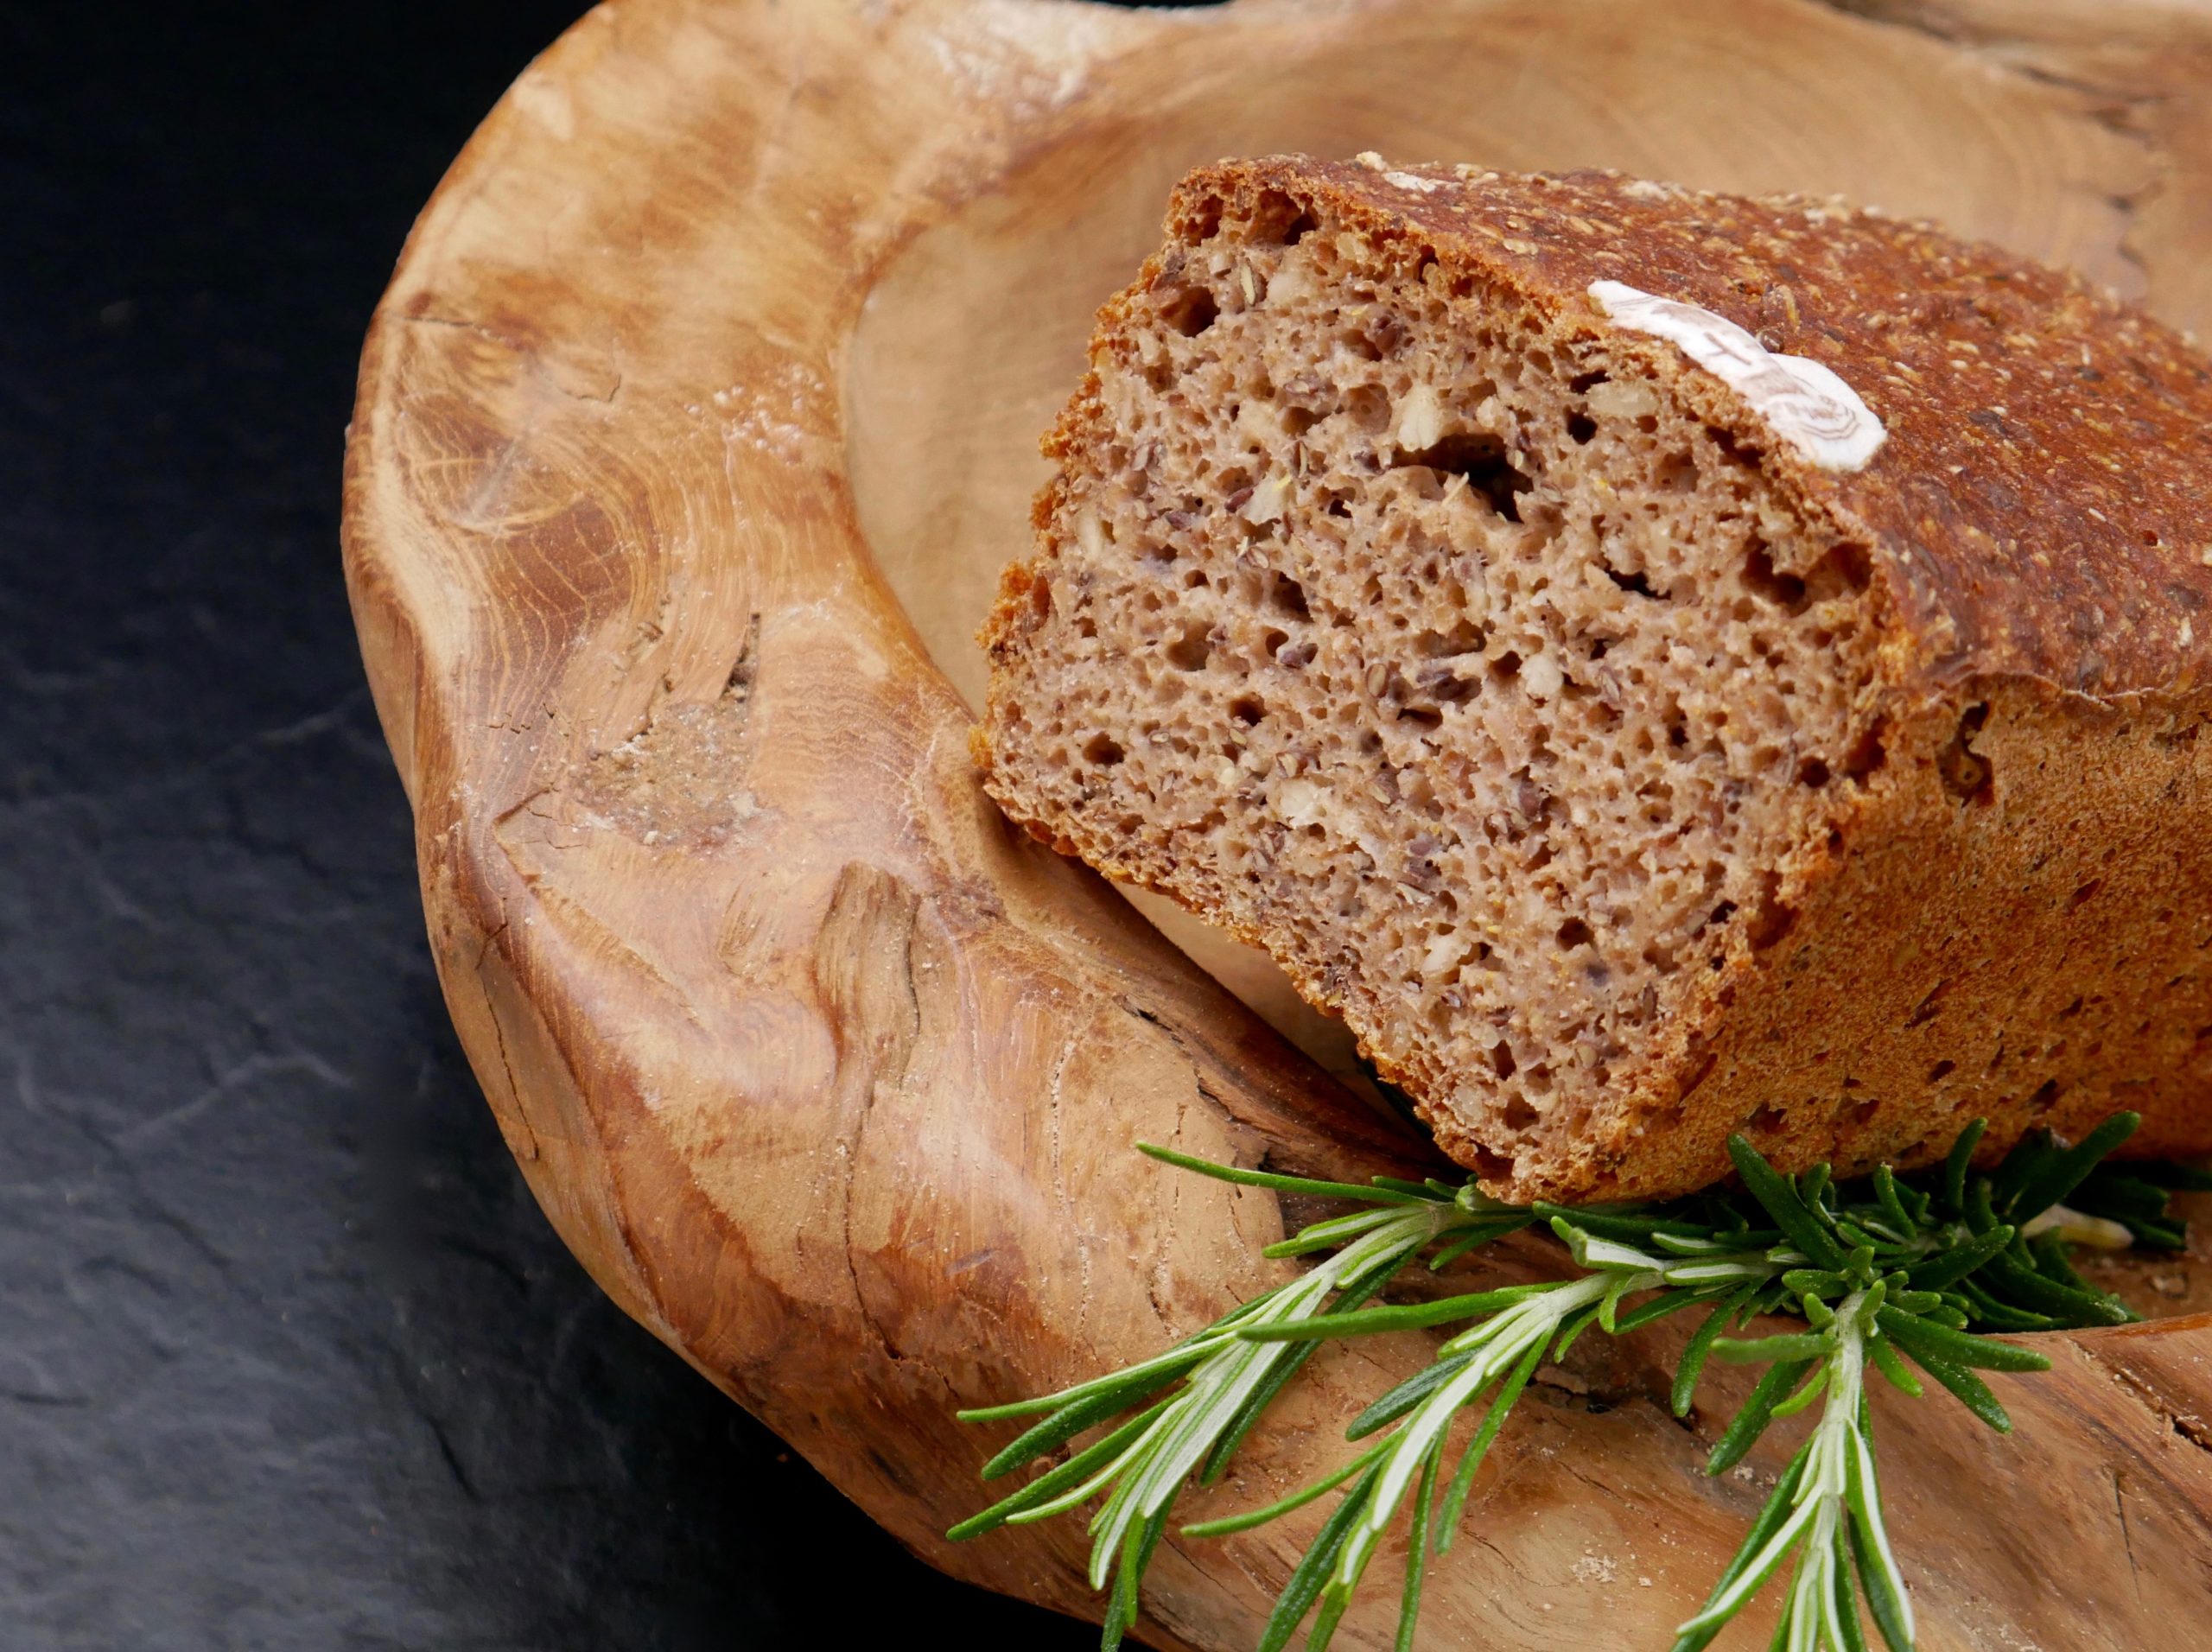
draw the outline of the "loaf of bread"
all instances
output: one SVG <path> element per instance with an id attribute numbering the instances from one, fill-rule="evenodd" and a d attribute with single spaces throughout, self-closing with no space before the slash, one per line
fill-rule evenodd
<path id="1" fill-rule="evenodd" d="M 1497 1194 L 1586 1199 L 1668 1195 L 1719 1179 L 1737 1129 L 1786 1166 L 1924 1161 L 1983 1115 L 1993 1151 L 2037 1124 L 2073 1134 L 2119 1107 L 2142 1113 L 2141 1152 L 2212 1149 L 2212 372 L 2178 336 L 2074 277 L 1831 201 L 1739 200 L 1605 175 L 1521 175 L 1277 157 L 1202 168 L 1178 188 L 1163 248 L 1101 313 L 1088 376 L 1045 444 L 1057 472 L 1035 506 L 1036 556 L 1008 569 L 985 634 L 993 678 L 977 747 L 989 791 L 1015 822 L 1111 875 L 1160 891 L 1274 956 L 1310 999 L 1339 1013 L 1451 1153 Z"/>

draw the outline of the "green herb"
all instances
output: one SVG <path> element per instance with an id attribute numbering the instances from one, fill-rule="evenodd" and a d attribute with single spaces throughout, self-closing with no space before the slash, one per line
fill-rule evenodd
<path id="1" fill-rule="evenodd" d="M 1672 1406 L 1685 1415 L 1709 1360 L 1768 1368 L 1713 1448 L 1707 1472 L 1720 1474 L 1742 1458 L 1774 1420 L 1820 1405 L 1820 1417 L 1700 1612 L 1681 1626 L 1673 1652 L 1702 1649 L 1784 1567 L 1790 1576 L 1777 1645 L 1798 1652 L 1863 1652 L 1860 1598 L 1891 1652 L 1912 1649 L 1912 1613 L 1883 1516 L 1865 1382 L 1869 1367 L 1909 1395 L 1925 1392 L 1916 1369 L 2000 1432 L 2011 1422 L 1976 1369 L 2047 1369 L 2043 1354 L 1975 1333 L 2120 1323 L 2133 1317 L 2118 1299 L 2085 1282 L 2067 1259 L 2070 1244 L 2183 1244 L 2167 1204 L 2172 1190 L 2212 1186 L 2212 1175 L 2163 1166 L 2112 1170 L 2101 1162 L 2136 1127 L 2135 1115 L 2118 1113 L 2075 1144 L 2032 1132 L 1986 1174 L 1971 1168 L 1981 1122 L 1964 1129 L 1943 1166 L 1904 1178 L 1884 1167 L 1862 1182 L 1839 1187 L 1824 1165 L 1795 1177 L 1778 1172 L 1741 1136 L 1728 1144 L 1743 1185 L 1658 1206 L 1509 1207 L 1466 1185 L 1379 1178 L 1366 1186 L 1233 1169 L 1147 1145 L 1144 1152 L 1179 1167 L 1237 1184 L 1345 1201 L 1362 1208 L 1306 1227 L 1268 1255 L 1328 1255 L 1304 1275 L 1249 1301 L 1176 1347 L 1116 1374 L 1034 1401 L 960 1414 L 968 1421 L 1039 1419 L 984 1466 L 986 1479 L 1009 1473 L 1097 1428 L 1101 1437 L 950 1534 L 956 1540 L 1064 1513 L 1094 1501 L 1090 1583 L 1109 1592 L 1103 1645 L 1114 1649 L 1136 1621 L 1143 1573 L 1185 1486 L 1215 1483 L 1270 1402 L 1325 1339 L 1452 1325 L 1430 1366 L 1367 1406 L 1346 1433 L 1362 1448 L 1319 1481 L 1262 1509 L 1180 1528 L 1191 1539 L 1244 1531 L 1342 1489 L 1342 1496 L 1286 1586 L 1260 1641 L 1261 1652 L 1281 1652 L 1310 1616 L 1309 1649 L 1325 1648 L 1386 1534 L 1404 1512 L 1411 1526 L 1396 1645 L 1411 1648 L 1430 1558 L 1449 1551 L 1483 1460 L 1535 1372 L 1591 1327 L 1618 1336 L 1675 1311 L 1701 1311 L 1675 1376 Z M 1555 1236 L 1578 1270 L 1573 1276 L 1408 1304 L 1373 1306 L 1376 1295 L 1416 1259 L 1437 1268 L 1478 1246 L 1532 1226 Z M 1452 1421 L 1478 1406 L 1484 1419 L 1456 1465 L 1446 1462 Z M 1736 1337 L 1755 1316 L 1794 1314 L 1805 1330 Z"/>

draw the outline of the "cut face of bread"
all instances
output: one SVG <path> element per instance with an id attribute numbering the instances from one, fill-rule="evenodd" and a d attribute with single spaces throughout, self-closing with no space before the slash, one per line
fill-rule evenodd
<path id="1" fill-rule="evenodd" d="M 1804 910 L 1910 747 L 1953 815 L 1990 784 L 1976 738 L 1990 715 L 1897 682 L 1896 606 L 1878 531 L 1823 496 L 1823 469 L 1859 471 L 1880 428 L 1838 462 L 1667 341 L 1479 261 L 1420 220 L 1435 196 L 1545 185 L 1391 172 L 1409 217 L 1376 210 L 1287 162 L 1195 179 L 1179 195 L 1169 246 L 1103 315 L 1091 379 L 1046 446 L 1061 468 L 1039 503 L 1040 558 L 1012 570 L 988 632 L 995 675 L 983 740 L 991 791 L 1018 820 L 1111 874 L 1160 889 L 1273 952 L 1310 997 L 1343 1013 L 1378 1067 L 1411 1092 L 1449 1152 L 1515 1193 L 1656 1191 L 1711 1179 L 1731 1128 L 1844 1160 L 1916 1150 L 1964 1122 L 1904 1095 L 1856 1096 L 1850 1051 L 1796 1052 L 1789 1089 L 1691 1109 L 1743 981 L 1832 952 L 1800 944 Z M 1877 962 L 1853 952 L 1821 988 L 1852 992 Z"/>

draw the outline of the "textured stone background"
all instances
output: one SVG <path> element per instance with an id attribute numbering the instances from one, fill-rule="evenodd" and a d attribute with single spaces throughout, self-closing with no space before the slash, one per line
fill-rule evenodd
<path id="1" fill-rule="evenodd" d="M 507 1157 L 448 1026 L 423 943 L 404 807 L 362 683 L 340 582 L 335 529 L 341 443 L 359 336 L 414 210 L 505 82 L 582 7 L 573 0 L 0 2 L 0 1648 L 768 1648 L 893 1643 L 952 1627 L 977 1646 L 1077 1649 L 1093 1634 L 929 1574 L 601 1297 L 548 1230 Z"/>

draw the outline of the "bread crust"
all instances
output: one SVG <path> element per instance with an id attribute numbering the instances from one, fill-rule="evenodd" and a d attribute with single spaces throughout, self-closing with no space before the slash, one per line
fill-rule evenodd
<path id="1" fill-rule="evenodd" d="M 1605 278 L 1713 309 L 1747 327 L 1771 350 L 1811 358 L 1839 372 L 1882 419 L 1890 438 L 1872 464 L 1853 474 L 1821 470 L 1779 443 L 1743 397 L 1657 339 L 1638 341 L 1651 366 L 1726 429 L 1770 449 L 1766 467 L 1872 547 L 1897 609 L 1898 679 L 1942 684 L 1971 675 L 2022 675 L 2098 697 L 2196 689 L 2207 669 L 2202 618 L 2212 591 L 2212 369 L 2182 337 L 2075 275 L 1834 201 L 1705 194 L 1599 172 L 1526 176 L 1274 158 L 1200 169 L 1177 190 L 1170 233 L 1188 231 L 1223 194 L 1279 190 L 1429 241 L 1440 259 L 1518 294 L 1568 330 L 1612 331 L 1586 289 Z"/>
<path id="2" fill-rule="evenodd" d="M 2072 276 L 1835 202 L 1723 197 L 1592 172 L 1542 177 L 1275 157 L 1200 168 L 1179 186 L 1168 213 L 1169 245 L 1100 315 L 1096 358 L 1223 207 L 1280 195 L 1330 219 L 1415 243 L 1451 276 L 1510 291 L 1565 338 L 1605 336 L 1716 428 L 1753 447 L 1802 511 L 1867 551 L 1876 649 L 1878 772 L 1838 797 L 1827 836 L 1781 867 L 1778 931 L 1732 938 L 1726 957 L 1620 1081 L 1620 1103 L 1569 1141 L 1503 1162 L 1419 1074 L 1398 1073 L 1445 1148 L 1508 1197 L 1643 1197 L 1686 1191 L 1726 1173 L 1726 1136 L 1743 1128 L 1784 1164 L 1917 1162 L 1938 1154 L 1965 1120 L 1943 1081 L 1973 1075 L 1993 1153 L 2036 1124 L 2073 1134 L 2122 1105 L 2145 1114 L 2139 1153 L 2212 1152 L 2212 748 L 2204 740 L 2212 562 L 2212 369 L 2177 335 Z M 1707 308 L 1841 375 L 1885 423 L 1889 440 L 1860 472 L 1821 470 L 1786 445 L 1743 397 L 1662 340 L 1619 332 L 1586 290 L 1602 278 Z M 975 745 L 989 782 L 992 726 L 1014 688 L 1004 671 L 1047 584 L 1064 476 L 1036 501 L 1039 562 L 1009 567 L 982 638 L 995 655 L 991 708 Z M 1065 472 L 1107 428 L 1094 372 L 1042 445 Z M 1342 1005 L 1274 940 L 1200 905 L 1201 914 L 1276 952 L 1309 999 Z M 1007 785 L 991 785 L 1011 815 L 1065 853 L 1079 847 Z M 1185 896 L 1090 843 L 1100 870 Z"/>

